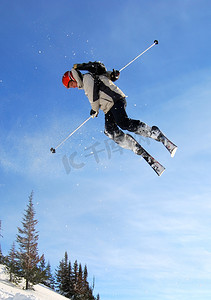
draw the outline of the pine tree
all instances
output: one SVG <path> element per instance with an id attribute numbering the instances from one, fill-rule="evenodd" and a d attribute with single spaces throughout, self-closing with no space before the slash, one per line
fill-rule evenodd
<path id="1" fill-rule="evenodd" d="M 87 266 L 85 265 L 83 273 L 83 296 L 85 300 L 90 299 L 88 300 L 93 299 L 95 299 L 93 295 L 94 286 L 94 282 L 93 281 L 93 285 L 92 289 L 89 285 L 88 280 L 88 273 Z"/>
<path id="2" fill-rule="evenodd" d="M 69 282 L 69 298 L 72 299 L 74 295 L 74 289 L 73 280 L 73 276 L 71 263 L 69 260 L 68 266 Z"/>
<path id="3" fill-rule="evenodd" d="M 5 257 L 5 261 L 6 267 L 9 273 L 9 281 L 11 282 L 15 282 L 15 283 L 19 282 L 20 268 L 17 257 L 17 253 L 15 247 L 15 243 L 13 243 L 11 248 L 8 254 L 9 255 Z"/>
<path id="4" fill-rule="evenodd" d="M 84 297 L 88 299 L 89 291 L 88 275 L 87 266 L 85 265 L 83 273 L 83 291 Z"/>
<path id="5" fill-rule="evenodd" d="M 45 282 L 44 283 L 44 284 L 53 290 L 54 290 L 55 282 L 53 275 L 52 275 L 50 263 L 48 262 L 46 269 L 46 276 L 47 278 Z"/>
<path id="6" fill-rule="evenodd" d="M 83 271 L 82 269 L 82 265 L 78 263 L 76 259 L 73 266 L 73 268 L 71 268 L 71 262 L 68 263 L 68 257 L 67 252 L 65 252 L 65 256 L 60 263 L 58 268 L 56 272 L 56 279 L 57 291 L 64 296 L 72 300 L 99 300 L 99 294 L 96 299 L 93 295 L 94 284 L 94 282 L 92 287 L 89 286 L 88 279 L 88 273 L 86 264 Z"/>
<path id="7" fill-rule="evenodd" d="M 76 292 L 78 296 L 79 294 L 82 299 L 83 299 L 84 294 L 83 281 L 83 276 L 82 267 L 80 263 L 78 269 L 78 274 L 76 288 Z"/>
<path id="8" fill-rule="evenodd" d="M 96 299 L 93 294 L 94 289 L 95 285 L 95 277 L 93 277 L 93 282 L 91 287 L 89 286 L 88 298 L 86 299 L 91 300 L 95 300 Z"/>
<path id="9" fill-rule="evenodd" d="M 41 260 L 39 264 L 37 275 L 37 280 L 38 278 L 39 283 L 41 283 L 47 286 L 52 289 L 54 289 L 54 280 L 51 270 L 50 264 L 49 261 L 46 267 L 46 263 L 44 255 L 42 255 Z"/>
<path id="10" fill-rule="evenodd" d="M 60 294 L 68 298 L 70 298 L 74 295 L 72 279 L 72 271 L 71 264 L 68 260 L 68 256 L 67 252 L 65 252 L 65 256 L 63 260 L 61 261 L 58 269 L 56 272 L 57 289 Z"/>
<path id="11" fill-rule="evenodd" d="M 97 294 L 96 300 L 100 300 L 100 296 L 101 295 Z"/>
<path id="12" fill-rule="evenodd" d="M 39 280 L 39 283 L 45 284 L 45 283 L 47 279 L 47 273 L 46 269 L 47 269 L 44 255 L 42 255 L 40 262 L 38 266 L 38 269 L 37 276 Z"/>
<path id="13" fill-rule="evenodd" d="M 19 245 L 19 251 L 18 255 L 21 271 L 21 275 L 25 278 L 26 282 L 25 288 L 28 290 L 30 282 L 32 285 L 39 283 L 40 275 L 38 264 L 43 259 L 38 254 L 38 241 L 39 235 L 35 228 L 38 222 L 35 218 L 35 212 L 32 200 L 33 200 L 33 191 L 29 197 L 29 202 L 22 221 L 23 228 L 22 229 L 18 227 L 19 234 L 17 236 L 17 241 Z"/>
<path id="14" fill-rule="evenodd" d="M 62 261 L 64 260 L 60 261 L 59 266 L 56 270 L 56 291 L 60 293 L 62 292 L 62 285 L 64 270 L 63 272 L 64 268 L 64 261 Z"/>
<path id="15" fill-rule="evenodd" d="M 78 274 L 78 263 L 76 259 L 73 266 L 73 275 L 72 277 L 74 292 L 75 295 L 77 290 Z"/>
<path id="16" fill-rule="evenodd" d="M 62 290 L 62 295 L 63 295 L 68 298 L 69 298 L 70 292 L 69 294 L 70 290 L 70 281 L 69 266 L 68 255 L 66 251 L 65 253 L 63 269 L 62 288 L 61 286 Z"/>

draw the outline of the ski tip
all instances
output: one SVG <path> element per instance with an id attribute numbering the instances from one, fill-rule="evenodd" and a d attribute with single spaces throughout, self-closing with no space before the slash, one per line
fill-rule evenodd
<path id="1" fill-rule="evenodd" d="M 164 167 L 163 170 L 157 175 L 160 176 L 164 173 L 165 169 Z"/>
<path id="2" fill-rule="evenodd" d="M 160 164 L 160 163 L 156 161 L 152 166 L 151 166 L 158 176 L 161 176 L 165 170 L 165 167 Z"/>
<path id="3" fill-rule="evenodd" d="M 173 158 L 175 155 L 178 148 L 176 145 L 175 147 L 171 152 L 171 157 Z"/>

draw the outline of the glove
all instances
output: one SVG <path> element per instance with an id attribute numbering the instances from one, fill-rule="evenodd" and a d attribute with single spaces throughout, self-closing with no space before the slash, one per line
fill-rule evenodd
<path id="1" fill-rule="evenodd" d="M 113 69 L 113 70 L 110 75 L 110 78 L 113 82 L 119 79 L 120 73 L 118 70 Z"/>
<path id="2" fill-rule="evenodd" d="M 75 69 L 83 70 L 83 68 L 85 64 L 83 63 L 81 64 L 74 64 L 73 67 Z"/>
<path id="3" fill-rule="evenodd" d="M 91 109 L 90 114 L 92 117 L 93 118 L 97 117 L 98 116 L 98 112 L 95 111 Z"/>

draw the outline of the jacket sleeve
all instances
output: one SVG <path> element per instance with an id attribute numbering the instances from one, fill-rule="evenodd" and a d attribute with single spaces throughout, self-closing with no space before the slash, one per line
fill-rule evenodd
<path id="1" fill-rule="evenodd" d="M 95 85 L 94 79 L 91 75 L 91 74 L 88 73 L 84 75 L 83 82 L 85 94 L 87 96 L 92 108 L 95 112 L 98 112 L 100 107 L 99 100 L 98 98 L 97 100 L 95 96 L 94 98 L 94 83 Z"/>

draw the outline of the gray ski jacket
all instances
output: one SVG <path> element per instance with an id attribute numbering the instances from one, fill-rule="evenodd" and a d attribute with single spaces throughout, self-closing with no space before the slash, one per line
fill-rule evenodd
<path id="1" fill-rule="evenodd" d="M 79 89 L 84 89 L 86 97 L 87 96 L 92 108 L 95 112 L 99 112 L 99 108 L 106 114 L 118 100 L 125 99 L 126 95 L 109 79 L 111 72 L 108 72 L 104 75 L 94 75 L 90 73 L 83 74 L 79 71 L 73 68 L 71 70 L 72 74 L 76 81 Z"/>

